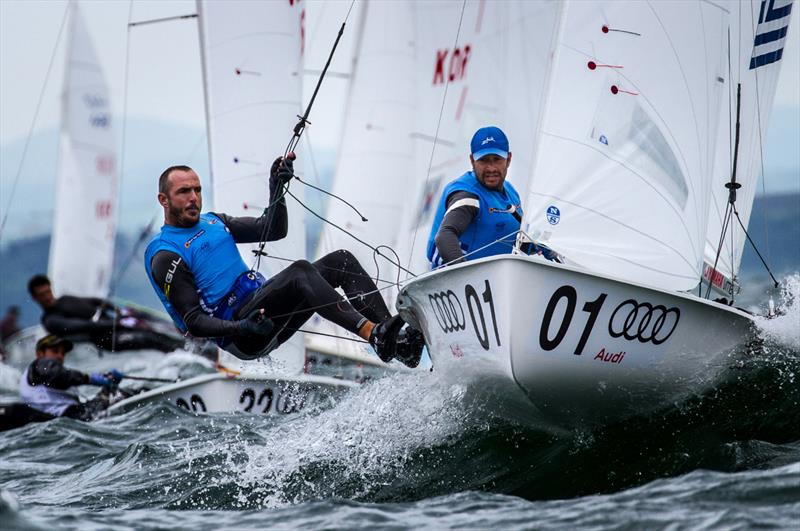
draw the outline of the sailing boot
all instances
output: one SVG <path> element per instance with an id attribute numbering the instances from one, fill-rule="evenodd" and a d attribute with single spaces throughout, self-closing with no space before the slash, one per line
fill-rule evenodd
<path id="1" fill-rule="evenodd" d="M 416 368 L 420 363 L 422 351 L 425 345 L 423 333 L 409 325 L 399 331 L 397 337 L 395 351 L 395 359 L 401 362 L 409 368 Z"/>
<path id="2" fill-rule="evenodd" d="M 396 345 L 398 334 L 405 323 L 403 319 L 398 314 L 375 325 L 370 335 L 369 341 L 370 345 L 374 348 L 380 359 L 386 363 L 395 358 Z"/>

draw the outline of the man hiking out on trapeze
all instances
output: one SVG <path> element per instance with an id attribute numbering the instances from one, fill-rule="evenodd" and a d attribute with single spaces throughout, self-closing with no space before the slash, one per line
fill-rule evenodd
<path id="1" fill-rule="evenodd" d="M 261 217 L 235 217 L 220 213 L 202 213 L 202 195 L 199 176 L 188 166 L 171 166 L 160 175 L 158 199 L 164 210 L 164 225 L 148 246 L 145 253 L 145 267 L 154 289 L 178 328 L 194 336 L 216 338 L 218 344 L 241 359 L 252 359 L 265 355 L 290 337 L 315 313 L 368 341 L 383 361 L 398 360 L 413 368 L 419 363 L 424 341 L 421 332 L 406 326 L 399 316 L 392 317 L 375 284 L 354 256 L 346 250 L 335 251 L 312 263 L 300 259 L 269 279 L 246 267 L 235 244 L 279 240 L 287 235 L 288 218 L 283 189 L 293 177 L 294 154 L 290 154 L 285 161 L 279 157 L 272 165 L 269 182 L 270 202 Z M 335 288 L 341 288 L 348 298 L 344 300 Z"/>

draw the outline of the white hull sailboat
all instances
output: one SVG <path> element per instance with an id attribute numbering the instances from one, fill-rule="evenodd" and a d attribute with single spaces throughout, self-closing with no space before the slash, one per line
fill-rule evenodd
<path id="1" fill-rule="evenodd" d="M 732 364 L 729 355 L 755 338 L 750 314 L 693 296 L 630 283 L 618 278 L 595 275 L 578 268 L 526 256 L 505 255 L 477 260 L 418 277 L 403 289 L 397 303 L 404 316 L 423 330 L 435 369 L 446 370 L 455 363 L 477 363 L 489 376 L 505 381 L 531 401 L 531 421 L 565 426 L 609 422 L 647 413 L 671 404 L 711 384 L 719 373 Z"/>
<path id="2" fill-rule="evenodd" d="M 359 384 L 322 376 L 298 375 L 293 377 L 281 376 L 268 376 L 261 373 L 234 375 L 217 372 L 158 387 L 122 400 L 109 407 L 107 411 L 110 415 L 124 413 L 155 401 L 165 401 L 195 413 L 218 413 L 237 412 L 267 415 L 283 415 L 301 412 L 312 407 L 324 407 L 332 403 L 338 395 Z"/>
<path id="3" fill-rule="evenodd" d="M 493 23 L 529 25 L 531 40 L 546 33 L 533 31 L 542 20 L 553 34 L 549 46 L 532 48 L 545 72 L 532 81 L 534 110 L 529 111 L 533 143 L 518 144 L 509 128 L 515 180 L 525 209 L 518 241 L 531 240 L 545 244 L 567 258 L 565 265 L 518 253 L 481 259 L 436 270 L 407 281 L 400 293 L 397 308 L 423 331 L 436 370 L 475 369 L 501 388 L 525 397 L 524 420 L 563 427 L 605 424 L 673 405 L 711 386 L 755 337 L 752 316 L 732 306 L 745 234 L 736 225 L 735 213 L 746 227 L 761 163 L 761 141 L 772 101 L 792 5 L 790 1 L 767 2 L 569 2 L 537 7 L 546 12 L 535 18 L 493 16 L 467 3 L 462 41 L 471 43 L 471 72 L 494 68 L 493 58 L 477 65 L 483 43 L 476 28 L 494 28 Z M 478 107 L 473 120 L 452 121 L 445 131 L 456 144 L 465 147 L 476 125 L 503 124 L 512 101 L 495 100 L 493 112 L 470 101 L 471 91 L 458 106 L 463 115 Z M 418 267 L 431 223 L 414 228 Z M 437 9 L 457 21 L 458 11 L 444 4 L 423 4 L 418 10 Z M 524 68 L 505 84 L 529 82 Z M 722 186 L 743 187 L 738 199 Z M 521 161 L 517 154 L 533 149 L 533 159 Z M 433 168 L 442 156 L 428 152 Z M 448 168 L 451 180 L 466 169 L 458 171 Z M 507 5 L 509 11 L 525 5 Z M 449 102 L 440 105 L 447 114 Z"/>

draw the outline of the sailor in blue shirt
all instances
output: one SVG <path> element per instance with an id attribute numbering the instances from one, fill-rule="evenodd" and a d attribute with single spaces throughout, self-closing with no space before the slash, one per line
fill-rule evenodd
<path id="1" fill-rule="evenodd" d="M 189 166 L 171 166 L 160 175 L 158 199 L 164 210 L 165 224 L 146 248 L 145 267 L 157 295 L 179 329 L 196 337 L 213 337 L 220 346 L 242 359 L 252 359 L 265 355 L 289 338 L 315 313 L 370 342 L 383 362 L 397 359 L 412 368 L 419 363 L 424 340 L 420 332 L 407 326 L 398 314 L 392 317 L 374 282 L 353 255 L 345 250 L 335 251 L 313 263 L 300 259 L 269 279 L 246 267 L 235 244 L 278 240 L 287 236 L 288 219 L 283 190 L 293 176 L 294 153 L 285 159 L 277 158 L 270 171 L 270 204 L 261 217 L 234 217 L 221 213 L 202 213 L 202 192 L 199 177 Z M 342 299 L 336 288 L 341 288 L 348 299 Z"/>
<path id="2" fill-rule="evenodd" d="M 519 195 L 506 177 L 512 158 L 507 137 L 499 127 L 490 126 L 479 129 L 472 137 L 470 160 L 473 169 L 447 185 L 444 190 L 435 215 L 427 247 L 427 254 L 433 268 L 492 255 L 511 253 L 515 242 L 516 234 L 520 227 L 522 212 Z"/>
<path id="3" fill-rule="evenodd" d="M 445 187 L 439 202 L 428 240 L 427 253 L 432 269 L 465 261 L 512 252 L 521 223 L 523 212 L 519 195 L 511 183 L 505 180 L 512 158 L 508 140 L 504 132 L 499 127 L 489 126 L 477 130 L 472 138 L 470 160 L 473 169 L 451 182 Z M 525 252 L 544 254 L 547 259 L 556 259 L 556 254 L 544 247 L 533 244 L 526 247 Z"/>

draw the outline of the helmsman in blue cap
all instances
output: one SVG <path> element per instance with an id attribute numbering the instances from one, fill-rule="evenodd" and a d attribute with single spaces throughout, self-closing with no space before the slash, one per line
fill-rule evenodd
<path id="1" fill-rule="evenodd" d="M 511 253 L 515 243 L 516 234 L 520 227 L 523 213 L 519 195 L 506 177 L 512 158 L 507 137 L 499 127 L 489 126 L 478 130 L 472 137 L 470 160 L 473 169 L 446 185 L 440 199 L 427 245 L 427 255 L 433 268 L 489 256 Z"/>

